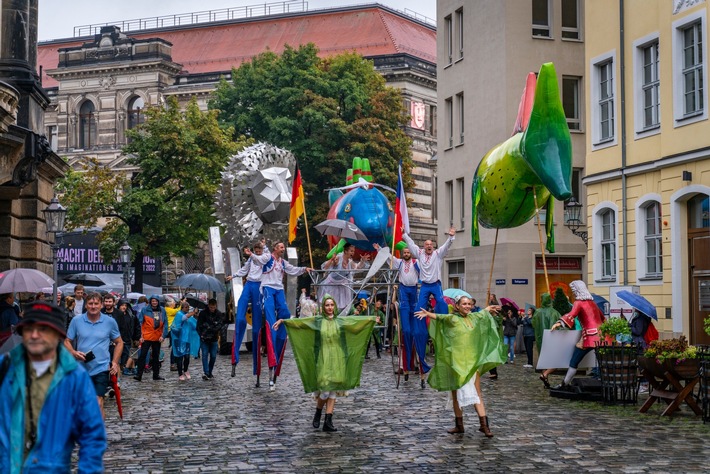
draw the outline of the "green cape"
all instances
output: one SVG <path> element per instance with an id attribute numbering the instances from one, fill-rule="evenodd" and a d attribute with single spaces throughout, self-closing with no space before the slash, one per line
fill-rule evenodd
<path id="1" fill-rule="evenodd" d="M 542 306 L 535 311 L 532 319 L 532 323 L 535 333 L 536 345 L 539 353 L 541 349 L 543 336 L 545 329 L 550 329 L 554 323 L 558 321 L 561 317 L 560 313 L 552 307 L 552 299 L 549 293 L 544 293 L 541 298 Z"/>
<path id="2" fill-rule="evenodd" d="M 283 320 L 290 340 L 301 379 L 306 393 L 318 391 L 340 391 L 352 389 L 359 385 L 368 340 L 375 324 L 375 317 L 358 316 L 336 317 L 329 319 L 319 316 L 315 317 Z"/>
<path id="3" fill-rule="evenodd" d="M 428 383 L 435 389 L 441 391 L 457 390 L 469 382 L 476 372 L 483 373 L 505 362 L 506 358 L 506 347 L 502 342 L 497 323 L 488 311 L 484 310 L 463 317 L 453 314 L 437 315 L 437 319 L 430 319 L 429 333 L 434 341 L 435 349 L 435 364 L 428 377 Z"/>

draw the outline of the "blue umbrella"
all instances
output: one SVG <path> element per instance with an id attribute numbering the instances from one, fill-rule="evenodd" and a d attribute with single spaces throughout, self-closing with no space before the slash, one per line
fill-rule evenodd
<path id="1" fill-rule="evenodd" d="M 617 296 L 634 308 L 648 317 L 658 321 L 657 312 L 655 306 L 648 301 L 647 299 L 640 295 L 632 293 L 627 290 L 622 290 L 617 292 Z"/>
<path id="2" fill-rule="evenodd" d="M 606 316 L 608 316 L 610 311 L 610 305 L 609 301 L 605 298 L 599 295 L 592 293 L 593 300 L 599 308 L 602 313 Z"/>
<path id="3" fill-rule="evenodd" d="M 459 296 L 461 295 L 465 296 L 469 298 L 472 298 L 470 294 L 467 292 L 461 289 L 453 288 L 449 288 L 443 291 L 444 296 L 454 299 Z"/>
<path id="4" fill-rule="evenodd" d="M 186 274 L 177 279 L 173 285 L 184 288 L 191 288 L 196 290 L 220 292 L 225 292 L 224 285 L 214 277 L 200 273 L 194 273 L 190 274 Z"/>

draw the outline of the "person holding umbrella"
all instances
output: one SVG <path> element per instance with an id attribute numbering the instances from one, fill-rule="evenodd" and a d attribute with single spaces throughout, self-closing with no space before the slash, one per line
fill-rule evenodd
<path id="1" fill-rule="evenodd" d="M 634 310 L 628 321 L 631 329 L 632 337 L 632 342 L 637 344 L 640 349 L 645 350 L 648 346 L 649 342 L 658 338 L 658 333 L 653 325 L 651 320 L 658 320 L 657 313 L 655 306 L 642 296 L 626 290 L 617 291 L 617 296 L 625 302 L 629 304 Z M 653 338 L 647 337 L 650 332 L 655 334 Z"/>
<path id="2" fill-rule="evenodd" d="M 4 373 L 4 380 L 0 380 L 0 439 L 4 441 L 0 450 L 0 472 L 71 472 L 72 452 L 78 444 L 78 472 L 103 472 L 103 456 L 107 446 L 106 432 L 92 381 L 86 371 L 63 345 L 62 340 L 66 335 L 65 313 L 61 308 L 48 302 L 35 302 L 28 305 L 16 329 L 22 338 L 22 344 L 14 348 L 9 354 L 0 358 L 0 373 Z"/>
<path id="3" fill-rule="evenodd" d="M 1 295 L 0 296 L 0 347 L 12 334 L 12 328 L 20 321 L 19 316 L 19 312 L 16 305 L 14 303 L 14 293 L 6 293 Z"/>

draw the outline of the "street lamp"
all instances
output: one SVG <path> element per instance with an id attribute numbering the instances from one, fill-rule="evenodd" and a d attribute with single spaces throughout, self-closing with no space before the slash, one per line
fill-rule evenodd
<path id="1" fill-rule="evenodd" d="M 53 288 L 53 298 L 52 303 L 56 304 L 58 291 L 57 284 L 58 277 L 57 274 L 57 252 L 60 245 L 58 241 L 59 235 L 64 232 L 65 220 L 67 213 L 67 209 L 60 204 L 56 196 L 51 199 L 49 206 L 42 211 L 46 224 L 46 233 L 54 233 L 54 241 L 51 245 L 53 256 L 53 277 L 54 281 Z"/>
<path id="2" fill-rule="evenodd" d="M 579 236 L 584 242 L 586 246 L 588 238 L 588 233 L 586 230 L 582 231 L 579 230 L 583 224 L 580 218 L 581 212 L 583 205 L 572 196 L 565 206 L 565 226 L 567 226 L 573 234 Z"/>
<path id="3" fill-rule="evenodd" d="M 122 266 L 123 276 L 123 294 L 124 298 L 127 297 L 129 283 L 128 280 L 128 270 L 131 260 L 131 256 L 132 248 L 125 241 L 123 245 L 119 250 L 120 261 Z"/>

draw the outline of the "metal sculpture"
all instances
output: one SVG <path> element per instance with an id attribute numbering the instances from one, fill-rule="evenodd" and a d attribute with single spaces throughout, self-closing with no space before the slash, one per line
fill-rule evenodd
<path id="1" fill-rule="evenodd" d="M 266 143 L 259 143 L 246 148 L 232 157 L 222 174 L 222 183 L 215 200 L 216 216 L 225 229 L 225 238 L 239 247 L 263 237 L 272 241 L 283 240 L 287 235 L 291 192 L 292 171 L 295 167 L 296 160 L 291 152 Z"/>

